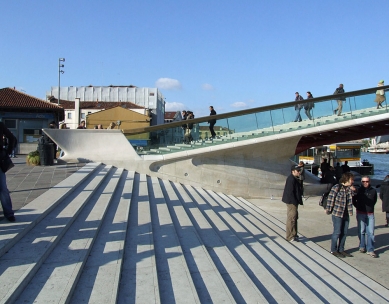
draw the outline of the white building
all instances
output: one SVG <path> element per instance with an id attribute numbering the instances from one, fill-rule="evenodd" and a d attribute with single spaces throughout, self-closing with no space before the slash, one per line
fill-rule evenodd
<path id="1" fill-rule="evenodd" d="M 165 104 L 164 97 L 158 88 L 140 88 L 130 85 L 132 86 L 102 86 L 60 87 L 60 99 L 62 100 L 75 101 L 76 98 L 79 98 L 81 102 L 85 101 L 118 102 L 131 102 L 142 107 L 149 110 L 151 119 L 151 125 L 164 124 Z M 47 99 L 54 98 L 58 99 L 58 87 L 51 87 L 51 90 L 46 93 Z"/>

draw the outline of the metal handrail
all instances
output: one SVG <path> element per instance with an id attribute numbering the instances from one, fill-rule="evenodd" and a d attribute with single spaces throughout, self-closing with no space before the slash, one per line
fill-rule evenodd
<path id="1" fill-rule="evenodd" d="M 243 116 L 243 115 L 274 110 L 289 107 L 306 102 L 308 100 L 305 99 L 301 101 L 294 101 L 286 102 L 281 104 L 271 105 L 253 108 L 220 114 L 215 115 L 211 116 L 207 116 L 191 119 L 190 122 L 194 124 L 197 123 L 205 122 L 211 119 L 215 119 L 218 120 L 232 117 Z M 376 87 L 343 93 L 341 94 L 323 96 L 310 99 L 309 98 L 309 102 L 313 102 L 315 103 L 322 102 L 330 100 L 337 100 L 355 96 L 356 95 L 365 95 L 369 94 L 374 93 L 378 90 L 389 90 L 389 85 L 386 86 Z M 183 120 L 181 121 L 172 122 L 159 125 L 152 126 L 140 128 L 122 130 L 124 134 L 128 135 L 132 135 L 151 132 L 166 129 L 183 126 L 181 125 L 188 123 L 188 121 Z"/>

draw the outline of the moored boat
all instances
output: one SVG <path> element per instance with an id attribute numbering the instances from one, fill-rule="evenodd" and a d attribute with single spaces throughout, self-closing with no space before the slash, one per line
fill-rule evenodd
<path id="1" fill-rule="evenodd" d="M 382 148 L 370 147 L 366 150 L 370 153 L 381 154 L 389 154 L 389 149 Z"/>

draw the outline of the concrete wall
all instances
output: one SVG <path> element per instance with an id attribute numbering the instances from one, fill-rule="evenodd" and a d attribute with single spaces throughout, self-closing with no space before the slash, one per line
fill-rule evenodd
<path id="1" fill-rule="evenodd" d="M 65 152 L 63 161 L 97 161 L 165 179 L 177 182 L 247 198 L 281 196 L 283 191 L 286 177 L 290 174 L 291 163 L 289 159 L 294 153 L 300 136 L 279 137 L 278 139 L 270 140 L 266 138 L 236 142 L 228 144 L 163 155 L 152 155 L 142 158 L 136 153 L 131 145 L 119 130 L 71 130 L 43 129 Z M 322 193 L 326 185 L 320 185 L 316 177 L 308 175 L 305 185 L 305 191 L 306 195 Z"/>

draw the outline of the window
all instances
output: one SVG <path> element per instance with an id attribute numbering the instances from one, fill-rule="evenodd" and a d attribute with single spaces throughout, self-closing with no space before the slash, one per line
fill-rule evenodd
<path id="1" fill-rule="evenodd" d="M 4 125 L 9 129 L 16 129 L 16 120 L 14 119 L 5 119 L 4 121 Z"/>
<path id="2" fill-rule="evenodd" d="M 81 119 L 85 119 L 85 113 L 81 113 Z"/>
<path id="3" fill-rule="evenodd" d="M 67 113 L 67 118 L 70 119 L 72 119 L 72 113 L 70 112 Z"/>
<path id="4" fill-rule="evenodd" d="M 154 93 L 149 93 L 149 96 L 154 96 Z"/>

